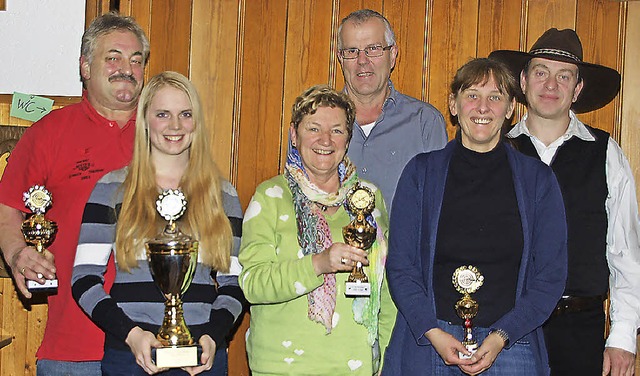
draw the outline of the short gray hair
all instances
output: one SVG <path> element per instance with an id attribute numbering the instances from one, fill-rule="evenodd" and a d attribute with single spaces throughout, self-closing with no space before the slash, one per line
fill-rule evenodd
<path id="1" fill-rule="evenodd" d="M 385 27 L 385 41 L 389 47 L 389 45 L 395 45 L 396 41 L 395 34 L 389 22 L 383 15 L 376 11 L 369 9 L 361 9 L 351 13 L 342 20 L 339 26 L 338 31 L 338 49 L 342 49 L 343 45 L 342 41 L 341 32 L 344 24 L 348 22 L 352 22 L 357 25 L 361 24 L 369 20 L 369 19 L 376 18 L 382 21 Z"/>
<path id="2" fill-rule="evenodd" d="M 113 11 L 95 18 L 82 36 L 81 55 L 85 57 L 90 64 L 92 61 L 98 38 L 113 31 L 128 31 L 133 33 L 137 38 L 142 46 L 143 64 L 146 64 L 150 51 L 150 45 L 147 37 L 143 30 L 132 17 L 122 16 Z"/>

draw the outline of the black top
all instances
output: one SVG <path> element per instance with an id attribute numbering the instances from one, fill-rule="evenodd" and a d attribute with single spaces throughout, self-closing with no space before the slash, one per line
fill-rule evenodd
<path id="1" fill-rule="evenodd" d="M 568 277 L 564 294 L 575 296 L 586 296 L 605 295 L 608 290 L 609 271 L 606 256 L 606 240 L 608 219 L 605 206 L 608 190 L 605 168 L 609 134 L 601 130 L 586 126 L 595 138 L 595 142 L 583 140 L 574 136 L 559 147 L 551 163 L 552 167 L 560 185 L 566 210 L 568 237 Z M 539 156 L 529 137 L 524 134 L 513 140 L 517 148 L 525 154 L 539 159 Z"/>
<path id="2" fill-rule="evenodd" d="M 472 322 L 477 326 L 488 327 L 514 307 L 517 281 L 523 246 L 523 234 L 511 169 L 504 146 L 501 142 L 491 152 L 477 153 L 459 144 L 453 154 L 448 173 L 437 235 L 434 271 L 434 284 L 438 319 L 462 324 L 453 307 L 462 296 L 452 285 L 452 276 L 456 268 L 465 265 L 475 265 L 484 277 L 484 285 L 471 297 L 479 303 L 479 312 Z"/>

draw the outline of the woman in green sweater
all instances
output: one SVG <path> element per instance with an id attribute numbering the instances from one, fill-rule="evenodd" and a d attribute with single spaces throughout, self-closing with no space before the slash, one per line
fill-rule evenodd
<path id="1" fill-rule="evenodd" d="M 346 156 L 347 145 L 350 140 L 355 113 L 354 105 L 346 95 L 323 85 L 309 88 L 293 104 L 290 132 L 291 144 L 284 173 L 262 183 L 257 189 L 244 218 L 242 243 L 239 259 L 243 267 L 240 284 L 248 300 L 252 303 L 250 328 L 247 341 L 249 363 L 253 374 L 335 375 L 340 374 L 371 375 L 377 372 L 381 353 L 387 345 L 396 310 L 389 296 L 384 275 L 388 218 L 381 194 L 375 186 L 359 180 L 355 168 Z M 354 205 L 346 205 L 345 200 L 359 187 L 369 188 L 376 207 L 365 220 L 377 228 L 374 243 L 368 251 L 345 244 L 342 231 L 356 216 Z M 370 296 L 345 297 L 345 283 L 354 266 L 359 263 L 363 265 L 371 287 Z"/>

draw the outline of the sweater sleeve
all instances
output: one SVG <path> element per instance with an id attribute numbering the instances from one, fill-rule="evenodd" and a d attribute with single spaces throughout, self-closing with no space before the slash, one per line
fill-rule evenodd
<path id="1" fill-rule="evenodd" d="M 310 255 L 299 257 L 297 251 L 300 247 L 297 243 L 291 244 L 279 244 L 280 235 L 276 229 L 277 223 L 281 215 L 294 216 L 293 206 L 289 189 L 284 178 L 280 177 L 264 182 L 259 186 L 246 211 L 243 223 L 243 234 L 239 260 L 243 267 L 240 277 L 240 285 L 248 301 L 253 304 L 279 303 L 291 300 L 308 293 L 322 284 L 323 276 L 316 276 Z M 286 214 L 279 213 L 279 209 L 290 208 Z M 281 249 L 285 247 L 295 247 L 295 249 Z"/>
<path id="2" fill-rule="evenodd" d="M 405 168 L 398 183 L 391 213 L 389 239 L 389 254 L 387 264 L 387 275 L 390 292 L 399 312 L 406 321 L 417 343 L 424 346 L 429 343 L 424 334 L 429 330 L 437 326 L 437 322 L 432 294 L 424 284 L 423 273 L 428 274 L 429 260 L 422 260 L 420 239 L 423 226 L 422 221 L 422 206 L 424 183 L 421 179 L 426 168 L 423 158 L 426 154 L 421 154 L 410 161 Z"/>
<path id="3" fill-rule="evenodd" d="M 216 343 L 218 347 L 223 343 L 237 321 L 247 306 L 247 302 L 239 286 L 238 277 L 242 269 L 238 260 L 238 256 L 242 233 L 242 211 L 236 190 L 229 182 L 223 181 L 223 199 L 225 212 L 231 224 L 233 236 L 233 246 L 230 251 L 231 263 L 229 271 L 227 273 L 216 271 L 216 280 L 218 284 L 218 295 L 212 305 L 210 318 L 208 328 L 208 333 Z"/>
<path id="4" fill-rule="evenodd" d="M 530 249 L 529 266 L 524 276 L 519 277 L 524 279 L 524 287 L 522 292 L 517 298 L 513 309 L 507 313 L 494 324 L 493 328 L 505 330 L 510 337 L 510 347 L 518 340 L 544 323 L 549 316 L 561 296 L 565 286 L 567 275 L 567 236 L 566 221 L 563 201 L 559 185 L 551 169 L 546 166 L 542 166 L 534 172 L 530 170 L 528 174 L 535 175 L 534 179 L 520 178 L 520 184 L 529 184 L 531 187 L 523 187 L 523 190 L 531 189 L 534 197 L 525 200 L 529 203 L 518 202 L 526 208 L 525 215 L 522 219 L 530 238 Z"/>
<path id="5" fill-rule="evenodd" d="M 114 196 L 121 183 L 110 180 L 117 174 L 123 170 L 106 175 L 96 185 L 84 209 L 79 238 L 73 269 L 72 280 L 72 294 L 77 303 L 102 330 L 110 333 L 124 342 L 129 332 L 136 324 L 118 307 L 116 301 L 104 290 L 104 276 L 115 239 L 116 221 L 116 208 L 114 202 Z"/>

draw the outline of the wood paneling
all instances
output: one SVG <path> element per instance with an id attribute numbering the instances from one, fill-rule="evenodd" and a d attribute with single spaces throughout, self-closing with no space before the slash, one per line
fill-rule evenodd
<path id="1" fill-rule="evenodd" d="M 336 60 L 332 48 L 333 5 L 331 1 L 300 0 L 289 0 L 289 14 L 297 14 L 295 18 L 289 17 L 287 21 L 286 44 L 284 62 L 285 66 L 284 75 L 284 86 L 282 106 L 282 122 L 280 131 L 283 136 L 280 151 L 281 158 L 279 168 L 283 168 L 288 144 L 286 136 L 288 131 L 291 118 L 291 108 L 297 96 L 308 87 L 318 84 L 331 84 L 331 79 L 329 69 L 332 62 Z"/>
<path id="2" fill-rule="evenodd" d="M 240 121 L 237 165 L 235 166 L 238 178 L 237 187 L 241 202 L 246 206 L 259 183 L 279 173 L 281 142 L 286 142 L 286 135 L 282 133 L 281 126 L 283 119 L 283 94 L 285 43 L 287 15 L 287 0 L 246 1 L 244 12 L 243 50 L 239 51 L 241 55 L 242 67 L 240 82 L 241 87 L 240 106 Z"/>
<path id="3" fill-rule="evenodd" d="M 151 46 L 159 46 L 162 48 L 153 48 L 147 68 L 147 73 L 149 77 L 166 70 L 175 71 L 189 77 L 189 66 L 191 27 L 191 0 L 162 0 L 151 2 L 151 12 L 150 29 L 148 36 Z"/>
<path id="4" fill-rule="evenodd" d="M 621 132 L 619 141 L 623 150 L 629 161 L 630 165 L 635 177 L 637 197 L 640 197 L 640 190 L 638 182 L 640 178 L 640 74 L 639 64 L 640 60 L 640 21 L 640 2 L 630 2 L 628 5 L 628 12 L 626 16 L 627 23 L 622 27 L 626 33 L 622 74 L 623 74 L 622 97 L 622 118 L 620 124 Z M 636 373 L 640 375 L 640 371 Z"/>
<path id="5" fill-rule="evenodd" d="M 431 28 L 430 48 L 429 91 L 429 102 L 437 108 L 444 116 L 447 121 L 447 130 L 451 139 L 456 131 L 449 119 L 448 101 L 449 85 L 457 69 L 476 55 L 478 16 L 478 0 L 461 0 L 459 1 L 433 1 L 433 10 Z"/>
<path id="6" fill-rule="evenodd" d="M 473 57 L 483 57 L 495 49 L 517 49 L 526 51 L 545 30 L 551 27 L 576 29 L 583 41 L 586 61 L 601 63 L 621 70 L 623 74 L 623 94 L 602 110 L 579 116 L 586 122 L 611 132 L 626 152 L 636 178 L 640 177 L 640 81 L 638 62 L 640 57 L 640 2 L 601 0 L 327 0 L 119 0 L 121 13 L 134 16 L 151 39 L 151 56 L 146 77 L 169 69 L 188 74 L 200 92 L 207 120 L 216 128 L 212 143 L 220 169 L 237 186 L 243 207 L 247 205 L 256 185 L 283 170 L 291 103 L 303 89 L 318 83 L 328 83 L 341 90 L 344 84 L 335 54 L 338 23 L 353 10 L 369 8 L 382 12 L 390 20 L 396 34 L 400 54 L 391 79 L 399 91 L 432 103 L 448 118 L 447 96 L 449 83 L 458 67 Z M 34 374 L 34 356 L 46 318 L 46 305 L 35 305 L 27 312 L 17 298 L 10 281 L 5 278 L 0 286 L 0 328 L 16 327 L 14 343 L 0 351 L 0 374 Z M 230 375 L 249 375 L 243 348 L 246 319 L 230 347 Z M 0 96 L 0 123 L 22 125 L 30 123 L 9 117 L 10 96 Z M 112 2 L 104 0 L 87 0 L 88 21 L 107 11 Z M 74 97 L 68 101 L 56 100 L 57 106 L 79 99 Z M 454 129 L 449 125 L 450 136 Z"/>
<path id="7" fill-rule="evenodd" d="M 193 45 L 199 47 L 191 49 L 191 63 L 190 68 L 192 81 L 198 89 L 206 115 L 206 119 L 214 128 L 214 139 L 212 143 L 217 163 L 226 178 L 231 179 L 232 167 L 232 156 L 234 152 L 234 139 L 237 132 L 237 124 L 234 120 L 234 105 L 236 96 L 240 91 L 235 89 L 238 72 L 236 65 L 238 54 L 237 37 L 239 26 L 238 12 L 240 0 L 225 0 L 221 1 L 195 0 L 193 6 L 191 40 Z"/>

